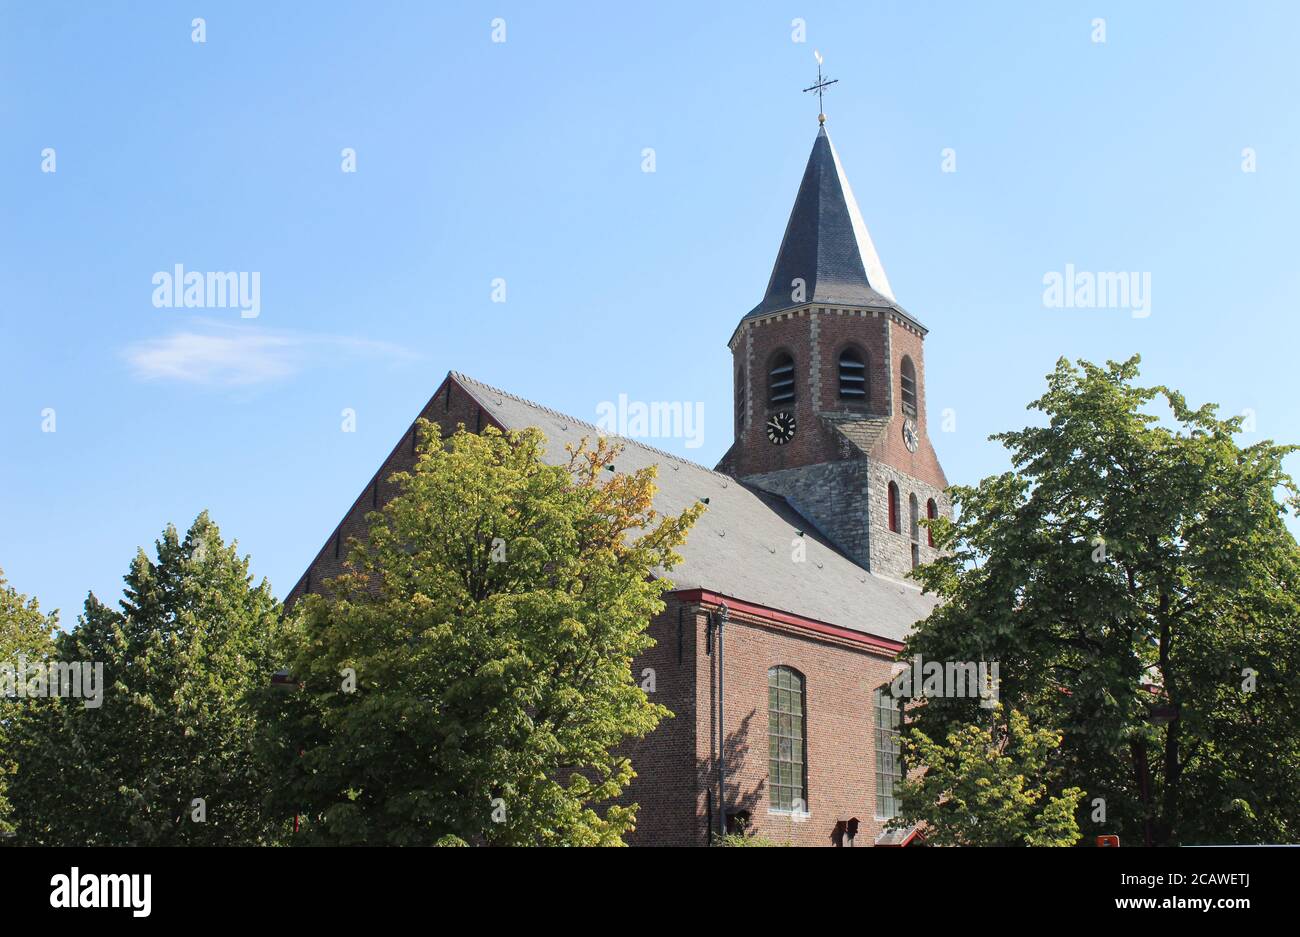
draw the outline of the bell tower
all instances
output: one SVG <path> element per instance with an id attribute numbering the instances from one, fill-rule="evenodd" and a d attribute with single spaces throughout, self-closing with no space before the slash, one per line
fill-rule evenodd
<path id="1" fill-rule="evenodd" d="M 872 572 L 898 578 L 937 554 L 919 520 L 949 512 L 945 477 L 929 439 L 926 411 L 923 345 L 927 329 L 897 303 L 821 114 L 820 125 L 763 299 L 740 320 L 731 338 L 735 441 L 717 468 L 757 488 L 783 496 L 845 554 Z"/>

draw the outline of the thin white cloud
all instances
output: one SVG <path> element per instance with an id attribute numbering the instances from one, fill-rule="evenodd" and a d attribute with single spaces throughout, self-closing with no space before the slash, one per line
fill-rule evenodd
<path id="1" fill-rule="evenodd" d="M 388 343 L 358 338 L 266 329 L 252 325 L 233 325 L 200 320 L 189 330 L 176 332 L 168 336 L 134 343 L 124 350 L 124 356 L 138 379 L 149 381 L 174 381 L 214 387 L 248 387 L 283 379 L 343 355 L 360 355 L 407 361 L 416 356 L 401 347 Z"/>

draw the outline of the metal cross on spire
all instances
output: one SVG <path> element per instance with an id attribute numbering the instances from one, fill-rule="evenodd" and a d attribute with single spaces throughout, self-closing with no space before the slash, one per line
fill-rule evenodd
<path id="1" fill-rule="evenodd" d="M 803 89 L 804 92 L 816 91 L 818 95 L 819 107 L 819 114 L 818 116 L 819 124 L 824 124 L 826 118 L 822 101 L 824 90 L 830 86 L 838 82 L 838 79 L 830 80 L 823 79 L 822 74 L 822 69 L 823 59 L 819 51 L 815 51 L 814 54 L 818 64 L 818 79 L 816 83 L 808 88 Z"/>

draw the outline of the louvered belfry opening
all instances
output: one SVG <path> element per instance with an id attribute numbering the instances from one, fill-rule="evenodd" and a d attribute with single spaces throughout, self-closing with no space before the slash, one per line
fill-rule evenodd
<path id="1" fill-rule="evenodd" d="M 865 403 L 868 399 L 867 369 L 864 355 L 855 348 L 845 348 L 839 356 L 839 396 L 848 402 Z"/>
<path id="2" fill-rule="evenodd" d="M 911 359 L 905 356 L 901 363 L 901 387 L 902 409 L 906 416 L 917 417 L 917 390 L 915 369 Z"/>
<path id="3" fill-rule="evenodd" d="M 771 404 L 790 403 L 795 400 L 795 363 L 793 358 L 789 353 L 783 352 L 775 356 L 769 374 L 769 400 Z"/>

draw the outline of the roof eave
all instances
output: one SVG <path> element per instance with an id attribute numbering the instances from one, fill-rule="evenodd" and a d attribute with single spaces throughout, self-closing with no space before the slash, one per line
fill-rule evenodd
<path id="1" fill-rule="evenodd" d="M 748 322 L 777 317 L 784 314 L 817 306 L 839 309 L 870 311 L 877 314 L 883 311 L 895 314 L 920 332 L 922 336 L 928 335 L 928 328 L 902 307 L 895 302 L 886 302 L 882 304 L 853 304 L 816 299 L 777 307 L 766 308 L 763 302 L 756 306 L 739 321 L 728 340 L 729 347 L 743 325 Z"/>

